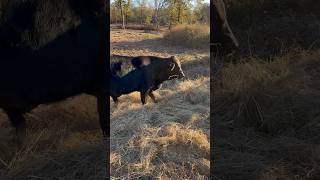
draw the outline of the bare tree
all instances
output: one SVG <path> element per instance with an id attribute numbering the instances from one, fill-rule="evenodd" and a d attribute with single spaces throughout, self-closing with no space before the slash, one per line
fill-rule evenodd
<path id="1" fill-rule="evenodd" d="M 159 13 L 161 9 L 165 6 L 166 2 L 166 0 L 154 0 L 154 12 L 155 10 L 154 15 L 154 23 L 157 29 L 159 29 L 159 18 L 158 20 L 159 16 Z"/>
<path id="2" fill-rule="evenodd" d="M 122 28 L 125 29 L 125 20 L 124 7 L 125 3 L 124 0 L 117 0 L 116 3 L 118 8 L 120 8 L 121 18 L 122 16 Z"/>
<path id="3" fill-rule="evenodd" d="M 145 7 L 146 1 L 147 0 L 136 0 L 136 4 L 137 3 L 140 10 L 140 15 L 139 20 L 140 18 L 140 23 L 142 26 L 143 22 L 143 18 L 144 16 L 143 12 Z"/>

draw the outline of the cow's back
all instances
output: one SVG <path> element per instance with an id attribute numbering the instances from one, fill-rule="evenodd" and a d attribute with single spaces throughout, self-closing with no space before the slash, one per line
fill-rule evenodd
<path id="1" fill-rule="evenodd" d="M 20 46 L 27 46 L 36 49 L 48 44 L 62 34 L 76 27 L 85 21 L 91 21 L 96 18 L 96 13 L 101 15 L 104 13 L 103 0 L 23 0 L 25 1 L 17 0 L 0 0 L 0 23 L 1 27 L 5 32 L 1 33 L 6 33 L 8 39 L 15 39 L 15 43 L 20 44 Z"/>

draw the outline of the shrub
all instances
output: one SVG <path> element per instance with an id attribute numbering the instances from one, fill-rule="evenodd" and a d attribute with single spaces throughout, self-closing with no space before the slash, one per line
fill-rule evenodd
<path id="1" fill-rule="evenodd" d="M 205 25 L 196 24 L 194 25 L 178 25 L 173 28 L 167 33 L 165 34 L 164 38 L 171 44 L 184 46 L 192 48 L 209 48 L 210 36 L 210 30 L 209 26 Z"/>

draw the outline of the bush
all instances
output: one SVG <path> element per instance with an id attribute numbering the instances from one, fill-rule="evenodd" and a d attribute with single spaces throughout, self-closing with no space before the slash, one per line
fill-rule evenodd
<path id="1" fill-rule="evenodd" d="M 179 45 L 194 48 L 209 48 L 210 38 L 210 30 L 209 26 L 205 25 L 196 24 L 194 25 L 178 25 L 171 29 L 164 37 L 169 43 L 175 45 Z"/>

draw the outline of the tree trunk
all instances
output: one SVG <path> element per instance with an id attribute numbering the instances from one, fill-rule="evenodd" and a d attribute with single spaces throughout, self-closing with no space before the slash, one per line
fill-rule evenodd
<path id="1" fill-rule="evenodd" d="M 141 4 L 140 13 L 140 23 L 142 26 L 143 22 L 143 8 Z"/>
<path id="2" fill-rule="evenodd" d="M 117 15 L 118 15 L 115 11 L 115 24 L 117 25 L 118 24 L 118 20 Z"/>
<path id="3" fill-rule="evenodd" d="M 155 20 L 154 18 L 155 22 L 154 21 L 157 31 L 159 29 L 158 16 L 159 10 L 160 6 L 159 8 L 160 4 L 158 0 L 154 0 L 155 4 Z"/>
<path id="4" fill-rule="evenodd" d="M 177 18 L 177 22 L 180 24 L 181 10 L 181 5 L 182 4 L 178 3 L 178 9 Z"/>
<path id="5" fill-rule="evenodd" d="M 156 28 L 158 31 L 159 27 L 158 16 L 158 9 L 156 9 L 155 20 Z"/>
<path id="6" fill-rule="evenodd" d="M 122 22 L 122 29 L 125 29 L 125 16 L 123 10 L 123 5 L 122 0 L 120 0 L 120 5 L 121 9 L 120 7 L 121 12 Z"/>

